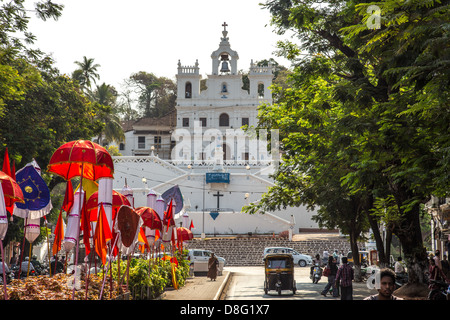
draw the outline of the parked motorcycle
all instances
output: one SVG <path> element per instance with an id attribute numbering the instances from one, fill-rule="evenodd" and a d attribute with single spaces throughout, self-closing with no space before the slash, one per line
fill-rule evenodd
<path id="1" fill-rule="evenodd" d="M 430 279 L 430 286 L 431 284 L 433 289 L 431 289 L 428 295 L 428 300 L 447 300 L 447 295 L 450 294 L 450 288 L 449 284 L 443 281 L 436 280 Z"/>
<path id="2" fill-rule="evenodd" d="M 310 278 L 314 284 L 317 284 L 320 280 L 322 276 L 323 271 L 321 267 L 316 263 L 313 267 L 312 273 L 310 274 Z"/>

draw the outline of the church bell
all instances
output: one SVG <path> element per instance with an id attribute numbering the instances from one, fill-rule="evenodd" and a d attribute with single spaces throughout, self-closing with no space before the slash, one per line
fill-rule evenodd
<path id="1" fill-rule="evenodd" d="M 222 62 L 220 72 L 226 73 L 224 72 L 230 72 L 228 60 L 228 56 L 227 54 L 223 54 L 222 56 L 221 54 L 221 60 Z"/>

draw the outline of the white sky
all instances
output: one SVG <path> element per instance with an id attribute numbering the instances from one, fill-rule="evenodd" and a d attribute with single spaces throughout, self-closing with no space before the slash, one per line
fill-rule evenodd
<path id="1" fill-rule="evenodd" d="M 272 57 L 282 65 L 289 67 L 289 62 L 273 55 L 277 41 L 289 38 L 275 34 L 270 23 L 270 12 L 258 5 L 266 0 L 229 0 L 225 1 L 213 0 L 129 0 L 125 1 L 111 0 L 54 0 L 65 5 L 62 15 L 58 21 L 48 20 L 43 22 L 30 13 L 31 18 L 29 29 L 37 38 L 35 46 L 52 55 L 59 70 L 70 75 L 77 67 L 73 61 L 82 61 L 83 57 L 94 58 L 96 63 L 102 66 L 97 70 L 101 78 L 96 84 L 104 83 L 114 85 L 120 92 L 122 82 L 132 74 L 141 71 L 151 72 L 158 76 L 164 76 L 175 80 L 178 60 L 184 65 L 193 65 L 198 58 L 200 71 L 204 78 L 211 73 L 211 53 L 219 47 L 223 22 L 227 23 L 228 36 L 231 48 L 239 53 L 238 69 L 248 70 L 252 59 L 256 61 Z"/>

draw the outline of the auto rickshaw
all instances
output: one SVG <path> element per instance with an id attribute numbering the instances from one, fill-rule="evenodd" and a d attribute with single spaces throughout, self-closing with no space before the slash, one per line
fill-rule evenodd
<path id="1" fill-rule="evenodd" d="M 265 274 L 264 291 L 266 295 L 270 290 L 274 290 L 278 292 L 278 295 L 281 295 L 282 290 L 291 290 L 295 295 L 296 291 L 296 283 L 294 279 L 294 263 L 293 258 L 291 254 L 267 254 L 264 259 L 265 267 Z"/>

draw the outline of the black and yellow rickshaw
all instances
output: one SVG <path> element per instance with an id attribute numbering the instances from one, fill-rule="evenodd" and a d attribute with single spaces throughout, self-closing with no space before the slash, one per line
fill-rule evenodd
<path id="1" fill-rule="evenodd" d="M 274 290 L 278 292 L 278 295 L 281 295 L 282 290 L 291 290 L 295 295 L 296 291 L 296 283 L 294 279 L 294 263 L 293 258 L 291 254 L 267 254 L 264 259 L 265 267 L 265 274 L 264 291 L 266 295 L 270 290 Z"/>

